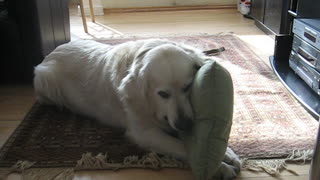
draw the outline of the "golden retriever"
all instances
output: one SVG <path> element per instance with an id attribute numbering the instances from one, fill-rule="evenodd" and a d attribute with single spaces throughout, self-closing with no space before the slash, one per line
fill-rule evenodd
<path id="1" fill-rule="evenodd" d="M 34 88 L 38 99 L 41 103 L 52 103 L 60 106 L 64 106 L 75 112 L 90 116 L 109 125 L 126 129 L 126 135 L 139 145 L 157 152 L 167 154 L 185 160 L 187 159 L 187 153 L 182 141 L 169 134 L 190 129 L 193 122 L 193 111 L 189 99 L 191 85 L 195 74 L 205 61 L 205 56 L 200 50 L 184 45 L 160 39 L 133 41 L 113 46 L 87 40 L 80 40 L 61 45 L 45 58 L 42 63 L 35 68 Z M 240 167 L 239 158 L 228 148 L 225 159 L 217 175 L 227 179 L 235 177 Z"/>

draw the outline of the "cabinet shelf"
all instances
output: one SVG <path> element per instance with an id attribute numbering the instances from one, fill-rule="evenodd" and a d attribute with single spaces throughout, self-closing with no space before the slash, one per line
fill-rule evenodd
<path id="1" fill-rule="evenodd" d="M 279 60 L 275 59 L 274 56 L 270 56 L 269 60 L 273 70 L 283 84 L 289 91 L 302 105 L 314 118 L 318 119 L 320 116 L 320 96 L 315 93 L 298 75 L 296 75 L 294 71 L 289 67 L 288 62 L 289 61 Z"/>

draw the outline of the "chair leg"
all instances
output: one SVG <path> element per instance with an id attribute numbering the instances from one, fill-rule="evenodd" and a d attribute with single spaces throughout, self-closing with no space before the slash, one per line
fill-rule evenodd
<path id="1" fill-rule="evenodd" d="M 92 22 L 95 22 L 95 18 L 94 13 L 93 4 L 92 0 L 89 0 L 90 12 L 92 20 Z"/>
<path id="2" fill-rule="evenodd" d="M 83 5 L 83 0 L 79 0 L 80 4 L 80 8 L 82 19 L 84 29 L 85 33 L 88 33 L 88 29 L 86 19 L 84 10 Z"/>

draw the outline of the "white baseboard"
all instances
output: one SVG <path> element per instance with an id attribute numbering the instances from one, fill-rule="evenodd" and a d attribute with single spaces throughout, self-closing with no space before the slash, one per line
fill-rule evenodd
<path id="1" fill-rule="evenodd" d="M 101 0 L 92 0 L 93 4 L 94 15 L 97 16 L 105 15 L 104 14 L 103 6 Z M 83 0 L 84 11 L 86 16 L 90 16 L 90 14 L 89 1 L 87 0 Z M 78 8 L 78 15 L 81 16 L 80 7 L 79 5 Z"/>
<path id="2" fill-rule="evenodd" d="M 96 6 L 94 5 L 93 9 L 94 11 L 94 15 L 97 16 L 103 16 L 104 14 L 103 6 Z M 86 16 L 90 16 L 90 10 L 89 5 L 88 7 L 84 7 L 84 11 Z M 78 15 L 81 16 L 80 7 L 79 5 L 78 8 Z"/>

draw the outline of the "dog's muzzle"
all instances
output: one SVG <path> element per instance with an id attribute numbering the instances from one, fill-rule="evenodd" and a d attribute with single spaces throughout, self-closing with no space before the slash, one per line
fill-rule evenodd
<path id="1" fill-rule="evenodd" d="M 179 120 L 175 122 L 175 125 L 176 129 L 180 130 L 181 131 L 188 131 L 192 129 L 193 125 L 193 123 L 191 119 L 179 119 Z"/>
<path id="2" fill-rule="evenodd" d="M 193 125 L 193 120 L 190 118 L 186 116 L 185 115 L 185 114 L 180 111 L 179 110 L 178 116 L 178 120 L 176 120 L 174 125 L 176 129 L 180 130 L 181 131 L 188 131 L 192 129 Z"/>

